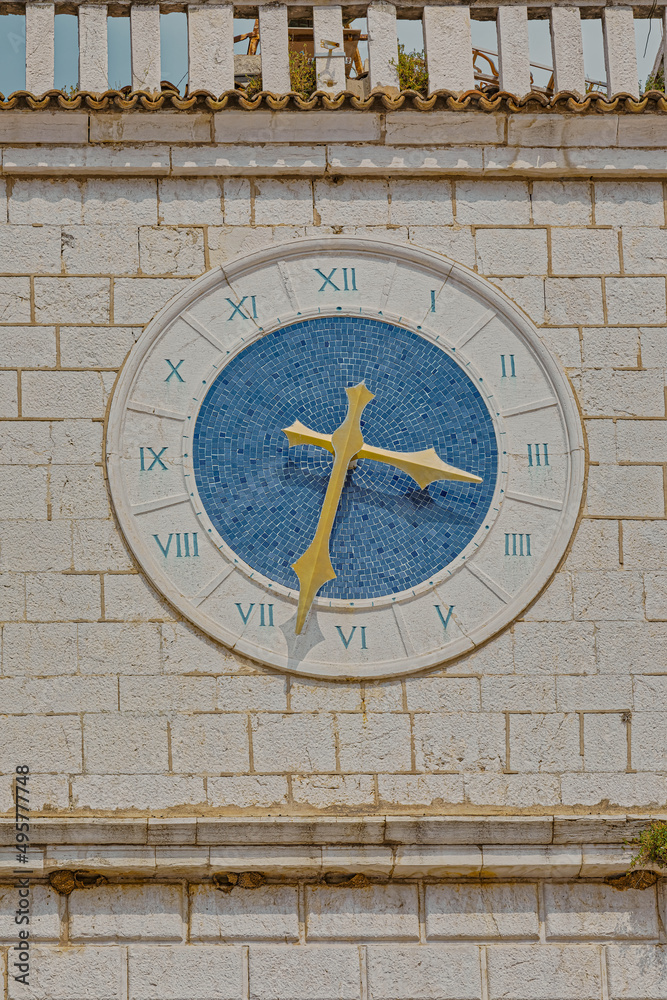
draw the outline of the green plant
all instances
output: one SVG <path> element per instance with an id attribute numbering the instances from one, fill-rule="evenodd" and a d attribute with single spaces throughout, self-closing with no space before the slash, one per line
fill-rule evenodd
<path id="1" fill-rule="evenodd" d="M 398 44 L 398 62 L 392 61 L 398 72 L 400 90 L 414 90 L 427 95 L 429 87 L 427 65 L 424 51 L 415 51 L 407 53 L 403 44 Z"/>
<path id="2" fill-rule="evenodd" d="M 656 820 L 640 833 L 639 838 L 632 842 L 638 845 L 638 852 L 632 857 L 631 867 L 643 866 L 651 864 L 661 867 L 667 867 L 667 821 Z"/>
<path id="3" fill-rule="evenodd" d="M 317 89 L 317 84 L 315 63 L 315 59 L 304 51 L 289 53 L 290 79 L 292 91 L 299 93 L 302 97 L 307 98 Z"/>
<path id="4" fill-rule="evenodd" d="M 655 75 L 652 74 L 648 76 L 643 89 L 643 93 L 652 90 L 665 91 L 664 70 L 662 69 Z"/>
<path id="5" fill-rule="evenodd" d="M 245 88 L 245 95 L 251 98 L 262 91 L 262 80 L 261 76 L 253 76 L 249 78 Z"/>

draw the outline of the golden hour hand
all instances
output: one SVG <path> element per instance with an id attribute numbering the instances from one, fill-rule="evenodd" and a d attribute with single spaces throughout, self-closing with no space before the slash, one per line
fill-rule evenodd
<path id="1" fill-rule="evenodd" d="M 347 416 L 338 429 L 331 435 L 316 433 L 297 421 L 284 430 L 291 448 L 304 443 L 321 447 L 334 455 L 334 462 L 315 535 L 309 547 L 292 566 L 299 580 L 300 589 L 295 632 L 300 634 L 315 596 L 323 585 L 336 577 L 329 555 L 330 537 L 349 466 L 353 460 L 364 458 L 391 464 L 408 474 L 423 489 L 434 481 L 446 479 L 470 483 L 482 483 L 481 478 L 444 463 L 433 448 L 415 452 L 397 452 L 365 445 L 360 426 L 361 415 L 366 405 L 374 398 L 363 382 L 346 390 L 349 399 Z"/>

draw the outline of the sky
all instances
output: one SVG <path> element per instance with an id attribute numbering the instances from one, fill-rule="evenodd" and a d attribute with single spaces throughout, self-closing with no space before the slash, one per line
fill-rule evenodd
<path id="1" fill-rule="evenodd" d="M 0 91 L 5 95 L 25 87 L 25 22 L 23 14 L 0 14 Z M 183 88 L 187 79 L 187 22 L 185 13 L 161 14 L 161 34 L 162 78 Z M 78 74 L 77 16 L 59 13 L 55 19 L 55 87 L 65 89 L 76 86 Z M 110 87 L 121 87 L 130 83 L 130 23 L 128 17 L 109 17 L 108 22 L 109 70 Z M 661 20 L 635 19 L 635 35 L 640 81 L 644 82 L 652 67 L 662 36 Z M 586 77 L 601 81 L 605 80 L 601 22 L 597 20 L 582 20 Z M 550 67 L 552 63 L 548 20 L 531 20 L 529 24 L 531 62 Z M 398 36 L 408 52 L 423 50 L 422 22 L 398 20 Z M 473 46 L 497 53 L 495 22 L 472 21 Z M 236 19 L 235 35 L 252 29 L 254 21 Z M 550 71 L 534 70 L 534 83 L 542 86 L 547 82 Z M 234 46 L 237 52 L 246 52 L 247 41 Z M 365 30 L 365 21 L 360 20 L 352 24 Z M 363 59 L 367 56 L 363 49 L 360 53 Z"/>

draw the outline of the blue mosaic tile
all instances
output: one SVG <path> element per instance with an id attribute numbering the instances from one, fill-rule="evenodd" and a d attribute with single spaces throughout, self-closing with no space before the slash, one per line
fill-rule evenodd
<path id="1" fill-rule="evenodd" d="M 361 429 L 368 445 L 407 452 L 433 446 L 444 461 L 480 476 L 482 485 L 439 481 L 421 491 L 409 476 L 389 465 L 364 459 L 349 473 L 331 537 L 331 559 L 337 578 L 323 586 L 319 596 L 355 600 L 393 594 L 417 585 L 442 569 L 465 548 L 485 519 L 496 485 L 498 458 L 494 428 L 487 407 L 470 377 L 443 351 L 408 330 L 373 319 L 339 316 L 314 318 L 282 328 L 253 343 L 229 363 L 211 385 L 196 419 L 193 460 L 200 500 L 216 529 L 237 555 L 258 572 L 283 585 L 299 589 L 292 565 L 313 540 L 334 457 L 316 446 L 302 445 L 290 449 L 282 429 L 298 419 L 315 431 L 332 434 L 348 412 L 345 388 L 364 381 L 376 397 L 364 410 Z"/>

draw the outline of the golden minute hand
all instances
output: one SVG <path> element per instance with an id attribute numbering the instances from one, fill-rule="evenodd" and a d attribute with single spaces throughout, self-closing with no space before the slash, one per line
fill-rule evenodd
<path id="1" fill-rule="evenodd" d="M 415 452 L 398 452 L 372 447 L 364 443 L 360 449 L 353 457 L 358 459 L 365 458 L 394 465 L 412 477 L 422 489 L 435 481 L 443 479 L 472 483 L 482 483 L 482 478 L 443 462 L 433 448 Z M 290 447 L 300 444 L 308 444 L 321 447 L 334 454 L 333 436 L 319 433 L 311 430 L 297 420 L 292 425 L 284 430 L 288 438 Z"/>
<path id="2" fill-rule="evenodd" d="M 341 425 L 328 440 L 328 450 L 335 454 L 334 462 L 315 535 L 310 545 L 303 554 L 292 566 L 299 579 L 300 589 L 295 632 L 300 635 L 309 610 L 318 591 L 326 582 L 336 577 L 329 555 L 329 541 L 349 465 L 364 444 L 360 424 L 361 415 L 365 407 L 374 397 L 363 382 L 346 390 L 349 399 L 347 416 Z M 290 439 L 291 428 L 284 431 Z"/>

